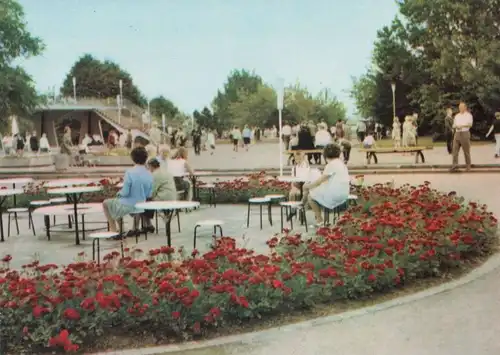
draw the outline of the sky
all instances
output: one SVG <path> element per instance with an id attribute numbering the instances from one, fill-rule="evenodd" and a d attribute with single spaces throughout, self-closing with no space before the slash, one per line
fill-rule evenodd
<path id="1" fill-rule="evenodd" d="M 299 83 L 315 93 L 326 87 L 346 104 L 351 113 L 355 110 L 348 93 L 352 83 L 352 77 L 362 75 L 370 65 L 370 58 L 377 30 L 391 21 L 398 11 L 394 0 L 18 0 L 24 7 L 29 30 L 44 41 L 46 49 L 42 55 L 23 62 L 23 66 L 33 76 L 38 90 L 45 92 L 53 86 L 59 88 L 74 62 L 86 52 L 98 58 L 113 60 L 132 75 L 134 81 L 148 98 L 162 95 L 170 99 L 182 110 L 188 113 L 209 104 L 232 70 L 237 69 L 253 70 L 271 85 L 276 85 L 282 77 L 287 85 Z"/>

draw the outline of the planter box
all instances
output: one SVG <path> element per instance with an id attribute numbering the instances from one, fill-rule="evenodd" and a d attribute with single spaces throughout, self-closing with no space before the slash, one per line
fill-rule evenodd
<path id="1" fill-rule="evenodd" d="M 14 157 L 5 157 L 0 160 L 0 168 L 13 168 L 34 167 L 39 167 L 52 166 L 54 163 L 53 156 L 49 155 L 42 155 L 38 156 Z"/>

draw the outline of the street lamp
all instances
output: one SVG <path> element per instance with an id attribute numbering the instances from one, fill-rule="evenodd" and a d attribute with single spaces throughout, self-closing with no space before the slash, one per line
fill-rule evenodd
<path id="1" fill-rule="evenodd" d="M 393 120 L 395 116 L 396 118 L 396 102 L 395 98 L 396 84 L 397 83 L 393 82 L 391 84 L 392 93 L 393 109 Z"/>
<path id="2" fill-rule="evenodd" d="M 75 103 L 77 102 L 76 93 L 76 77 L 74 77 L 72 78 L 73 88 L 73 96 Z"/>
<path id="3" fill-rule="evenodd" d="M 119 83 L 119 93 L 118 108 L 119 112 L 118 113 L 119 115 L 118 120 L 119 122 L 117 123 L 121 123 L 121 114 L 123 102 L 123 82 L 120 78 Z"/>
<path id="4" fill-rule="evenodd" d="M 283 157 L 282 124 L 282 114 L 284 103 L 284 79 L 280 78 L 278 81 L 277 92 L 277 104 L 279 124 L 279 152 L 280 172 L 280 176 L 284 175 L 283 174 Z"/>

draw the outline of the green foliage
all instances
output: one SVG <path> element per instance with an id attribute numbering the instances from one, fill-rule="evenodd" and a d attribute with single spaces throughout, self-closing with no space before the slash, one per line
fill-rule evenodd
<path id="1" fill-rule="evenodd" d="M 205 106 L 200 113 L 197 109 L 193 113 L 193 117 L 195 121 L 198 126 L 203 127 L 210 129 L 218 129 L 219 127 L 218 121 L 218 117 L 212 113 L 212 112 L 209 108 Z"/>
<path id="2" fill-rule="evenodd" d="M 261 83 L 255 88 L 248 89 L 249 85 L 241 86 L 237 91 L 231 91 L 231 94 L 227 96 L 229 102 L 223 114 L 227 116 L 225 121 L 219 115 L 218 106 L 216 106 L 217 122 L 220 128 L 226 128 L 233 125 L 242 126 L 246 124 L 252 126 L 267 127 L 278 126 L 277 93 L 271 86 Z M 315 97 L 305 88 L 298 84 L 285 88 L 283 120 L 293 123 L 308 121 L 312 121 L 316 122 L 323 121 L 333 125 L 338 119 L 346 119 L 346 110 L 343 104 L 338 101 L 335 96 L 327 90 L 322 91 Z M 231 78 L 227 81 L 232 83 L 236 81 Z"/>
<path id="3" fill-rule="evenodd" d="M 375 69 L 371 68 L 366 75 L 354 80 L 351 96 L 355 99 L 359 113 L 366 116 L 372 116 L 384 123 L 389 122 L 392 112 L 392 94 L 389 83 L 394 80 L 397 84 L 396 96 L 397 115 L 401 117 L 418 111 L 421 120 L 420 127 L 421 133 L 427 130 L 438 131 L 442 129 L 444 112 L 447 106 L 456 107 L 460 100 L 465 100 L 474 115 L 476 131 L 481 131 L 491 119 L 493 113 L 500 105 L 500 50 L 498 25 L 500 21 L 500 14 L 497 10 L 500 5 L 500 0 L 468 0 L 457 2 L 450 0 L 398 0 L 400 15 L 391 24 L 381 29 L 378 33 L 372 60 Z"/>
<path id="4" fill-rule="evenodd" d="M 142 107 L 147 106 L 147 101 L 138 88 L 133 82 L 131 75 L 119 67 L 119 65 L 111 61 L 100 61 L 88 53 L 79 58 L 70 70 L 66 77 L 60 90 L 62 95 L 72 97 L 73 95 L 73 77 L 76 78 L 76 93 L 77 97 L 110 98 L 115 98 L 120 94 L 119 81 L 122 80 L 123 84 L 123 96 L 135 104 Z"/>
<path id="5" fill-rule="evenodd" d="M 17 59 L 26 58 L 40 54 L 44 48 L 42 41 L 38 38 L 31 35 L 26 26 L 24 19 L 24 12 L 22 7 L 16 0 L 0 0 L 0 116 L 3 120 L 11 115 L 24 116 L 28 116 L 40 102 L 39 98 L 33 85 L 32 78 L 19 66 L 13 64 Z"/>
<path id="6" fill-rule="evenodd" d="M 167 122 L 172 120 L 178 113 L 179 115 L 179 110 L 175 104 L 171 101 L 162 96 L 158 96 L 151 100 L 151 102 L 149 103 L 151 111 L 151 115 L 157 119 L 161 121 L 161 117 L 163 113 L 167 120 Z"/>

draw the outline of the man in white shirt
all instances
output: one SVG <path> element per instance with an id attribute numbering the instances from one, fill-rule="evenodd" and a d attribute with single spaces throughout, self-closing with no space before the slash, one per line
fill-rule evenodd
<path id="1" fill-rule="evenodd" d="M 458 172 L 458 155 L 461 147 L 463 150 L 465 159 L 466 167 L 466 171 L 470 171 L 471 167 L 470 144 L 470 129 L 473 124 L 473 117 L 471 113 L 467 110 L 467 106 L 464 102 L 460 102 L 459 107 L 459 113 L 455 115 L 453 123 L 453 127 L 455 131 L 453 140 L 452 155 L 452 165 L 451 172 Z"/>
<path id="2" fill-rule="evenodd" d="M 289 145 L 292 133 L 292 129 L 290 125 L 287 123 L 285 123 L 282 127 L 282 136 L 283 142 L 285 145 L 285 149 L 287 150 L 289 149 Z"/>
<path id="3" fill-rule="evenodd" d="M 366 130 L 367 128 L 365 123 L 363 120 L 359 120 L 357 126 L 357 130 L 356 128 L 358 138 L 361 143 L 363 142 L 366 135 Z"/>

